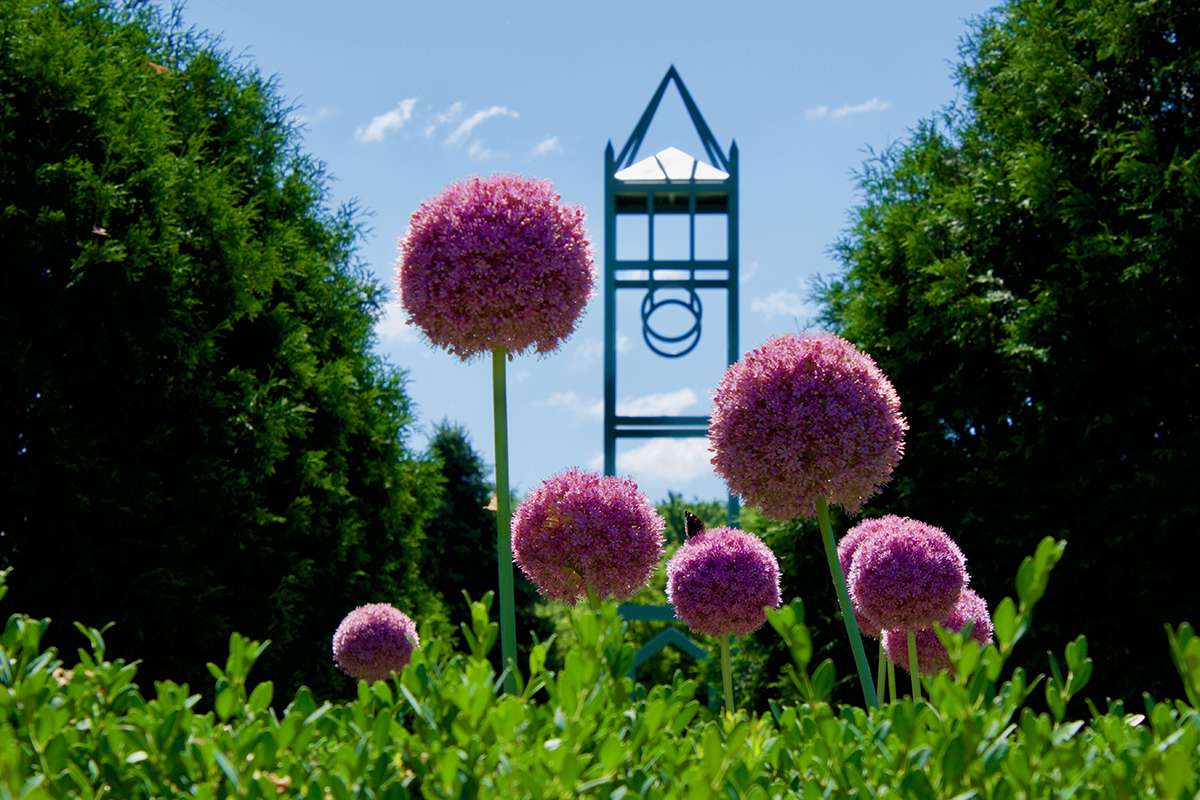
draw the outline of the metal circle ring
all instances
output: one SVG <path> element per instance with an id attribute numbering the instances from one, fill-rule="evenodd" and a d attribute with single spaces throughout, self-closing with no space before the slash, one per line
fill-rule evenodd
<path id="1" fill-rule="evenodd" d="M 702 304 L 697 291 L 692 286 L 680 289 L 687 292 L 687 298 L 673 297 L 655 297 L 657 293 L 671 290 L 650 288 L 642 300 L 641 309 L 643 339 L 649 348 L 658 355 L 669 358 L 678 358 L 690 353 L 697 345 L 701 336 Z M 690 328 L 678 335 L 667 335 L 655 330 L 651 322 L 651 317 L 657 312 L 666 307 L 679 307 L 687 311 L 692 317 L 693 322 Z"/>

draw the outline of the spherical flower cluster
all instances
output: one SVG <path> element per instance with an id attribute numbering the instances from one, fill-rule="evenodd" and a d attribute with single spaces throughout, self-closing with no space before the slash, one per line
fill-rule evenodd
<path id="1" fill-rule="evenodd" d="M 878 533 L 888 530 L 888 523 L 876 518 L 872 518 L 861 522 L 849 530 L 839 541 L 837 547 L 837 554 L 843 574 L 847 579 L 847 586 L 849 586 L 848 579 L 852 569 L 854 557 L 864 541 Z M 862 634 L 877 639 L 882 633 L 882 627 L 874 620 L 864 614 L 857 604 L 852 603 L 857 624 Z"/>
<path id="2" fill-rule="evenodd" d="M 560 199 L 548 182 L 513 176 L 496 176 L 453 184 L 436 197 L 423 203 L 412 216 L 408 232 L 400 243 L 397 267 L 400 299 L 409 317 L 435 345 L 447 347 L 463 360 L 500 346 L 515 354 L 532 348 L 542 353 L 551 351 L 573 331 L 594 285 L 594 262 L 581 208 L 560 206 Z"/>
<path id="3" fill-rule="evenodd" d="M 968 622 L 975 622 L 970 636 L 983 647 L 990 642 L 993 634 L 993 625 L 986 602 L 971 589 L 964 589 L 955 608 L 940 624 L 943 629 L 956 632 L 961 631 Z M 918 669 L 923 674 L 930 674 L 951 668 L 949 655 L 931 626 L 915 632 Z M 909 665 L 907 643 L 907 630 L 888 630 L 883 633 L 883 643 L 889 659 L 908 671 Z"/>
<path id="4" fill-rule="evenodd" d="M 514 513 L 512 525 L 512 549 L 515 562 L 545 596 L 573 603 L 590 591 L 601 597 L 627 598 L 645 585 L 662 555 L 664 522 L 632 480 L 603 476 L 573 469 L 547 479 L 522 502 Z"/>
<path id="5" fill-rule="evenodd" d="M 404 613 L 387 603 L 375 603 L 357 607 L 347 614 L 334 633 L 332 643 L 333 659 L 340 669 L 352 677 L 369 681 L 385 680 L 393 673 L 399 672 L 409 663 L 414 649 L 420 645 L 415 623 Z"/>
<path id="6" fill-rule="evenodd" d="M 717 389 L 709 430 L 713 466 L 734 492 L 759 507 L 769 518 L 815 517 L 818 497 L 853 513 L 888 480 L 901 457 L 906 426 L 896 391 L 872 359 L 843 339 L 830 335 L 808 336 L 785 335 L 765 343 L 728 368 Z"/>
<path id="7" fill-rule="evenodd" d="M 879 529 L 863 541 L 854 554 L 849 580 L 849 592 L 854 606 L 863 617 L 874 621 L 883 629 L 920 629 L 946 617 L 954 608 L 960 593 L 968 581 L 963 553 L 942 530 L 919 521 L 897 516 L 886 516 L 877 520 Z"/>
<path id="8" fill-rule="evenodd" d="M 779 566 L 769 547 L 752 534 L 729 528 L 715 528 L 693 536 L 679 548 L 667 565 L 667 594 L 677 616 L 695 631 L 716 636 L 743 635 L 753 632 L 765 622 L 764 606 L 779 607 L 781 600 Z"/>

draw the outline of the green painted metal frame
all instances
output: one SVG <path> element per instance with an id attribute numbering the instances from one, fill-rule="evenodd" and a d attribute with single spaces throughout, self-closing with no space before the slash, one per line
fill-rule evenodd
<path id="1" fill-rule="evenodd" d="M 650 298 L 657 289 L 685 289 L 699 306 L 698 289 L 726 291 L 727 365 L 739 359 L 739 151 L 735 140 L 725 154 L 673 64 L 667 71 L 619 155 L 610 140 L 606 146 L 604 165 L 605 204 L 604 221 L 604 474 L 615 475 L 617 440 L 624 438 L 694 438 L 707 436 L 708 416 L 633 416 L 616 414 L 617 340 L 617 293 L 621 290 L 645 290 Z M 666 181 L 622 182 L 615 178 L 617 172 L 633 164 L 665 93 L 672 82 L 677 89 L 710 162 L 729 175 L 724 181 L 699 184 Z M 686 193 L 689 222 L 689 258 L 658 261 L 654 258 L 655 196 L 672 195 L 667 202 L 680 206 L 676 198 Z M 648 218 L 648 247 L 646 260 L 618 261 L 616 254 L 618 213 L 642 213 L 643 208 Z M 715 212 L 727 215 L 725 259 L 719 260 L 695 260 L 695 215 Z M 666 646 L 673 646 L 699 660 L 709 656 L 706 651 L 672 626 L 639 649 L 633 670 Z M 675 618 L 672 607 L 625 604 L 620 607 L 621 616 L 630 620 L 673 622 Z M 680 357 L 696 346 L 703 331 L 701 326 L 702 306 L 695 312 L 696 341 L 673 355 L 654 346 L 643 302 L 643 337 L 651 350 L 665 357 Z M 740 508 L 737 498 L 730 495 L 727 504 L 728 525 L 737 526 Z M 688 277 L 655 278 L 656 271 L 687 272 Z M 618 209 L 618 197 L 634 212 Z M 684 213 L 680 208 L 660 213 Z"/>

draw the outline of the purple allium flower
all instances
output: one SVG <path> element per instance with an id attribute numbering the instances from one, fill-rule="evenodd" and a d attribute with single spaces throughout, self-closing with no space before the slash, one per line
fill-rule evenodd
<path id="1" fill-rule="evenodd" d="M 765 622 L 764 606 L 779 607 L 781 601 L 779 568 L 776 558 L 768 546 L 752 534 L 732 528 L 718 528 L 705 531 L 687 540 L 670 559 L 667 568 L 667 594 L 677 616 L 695 631 L 716 636 L 729 634 L 744 635 L 754 631 Z"/>
<path id="2" fill-rule="evenodd" d="M 476 178 L 451 185 L 438 196 L 423 203 L 411 217 L 409 230 L 398 246 L 397 279 L 402 304 L 412 320 L 431 341 L 465 359 L 500 346 L 515 354 L 532 347 L 539 353 L 550 352 L 571 333 L 593 290 L 594 262 L 581 208 L 563 206 L 549 182 L 514 176 L 499 175 L 484 179 Z"/>
<path id="3" fill-rule="evenodd" d="M 854 556 L 865 540 L 887 528 L 887 524 L 876 518 L 872 518 L 861 522 L 849 530 L 838 542 L 837 552 L 841 568 L 849 586 L 849 576 L 851 572 Z M 882 632 L 881 626 L 874 620 L 865 615 L 856 603 L 852 603 L 857 623 L 861 633 L 872 638 L 878 638 Z"/>
<path id="4" fill-rule="evenodd" d="M 713 465 L 732 491 L 761 508 L 766 516 L 778 519 L 815 516 L 819 496 L 853 513 L 889 479 L 902 454 L 906 425 L 895 390 L 872 359 L 841 338 L 830 335 L 808 336 L 785 335 L 767 342 L 727 369 L 717 389 L 708 433 Z"/>
<path id="5" fill-rule="evenodd" d="M 961 592 L 968 581 L 963 554 L 950 537 L 938 528 L 916 520 L 895 516 L 886 516 L 877 520 L 878 530 L 863 541 L 855 552 L 849 578 L 849 592 L 854 605 L 865 618 L 874 620 L 884 629 L 920 629 L 946 617 L 954 608 Z"/>
<path id="6" fill-rule="evenodd" d="M 515 562 L 545 596 L 574 604 L 590 590 L 600 597 L 628 598 L 647 582 L 662 555 L 664 522 L 632 480 L 589 473 L 573 469 L 549 478 L 527 496 L 514 513 L 512 524 L 512 549 Z"/>
<path id="7" fill-rule="evenodd" d="M 947 631 L 961 631 L 969 621 L 975 621 L 971 636 L 982 646 L 986 646 L 992 639 L 993 625 L 986 602 L 971 589 L 964 589 L 954 609 L 940 624 Z M 924 675 L 951 668 L 951 664 L 948 653 L 931 626 L 917 631 L 916 638 L 918 669 Z M 883 643 L 890 660 L 908 671 L 907 630 L 888 630 L 883 633 Z"/>
<path id="8" fill-rule="evenodd" d="M 413 650 L 420 645 L 415 623 L 404 613 L 387 603 L 375 603 L 357 607 L 347 614 L 334 633 L 332 647 L 334 661 L 344 672 L 352 677 L 369 681 L 385 680 L 393 673 L 401 671 L 410 661 Z"/>

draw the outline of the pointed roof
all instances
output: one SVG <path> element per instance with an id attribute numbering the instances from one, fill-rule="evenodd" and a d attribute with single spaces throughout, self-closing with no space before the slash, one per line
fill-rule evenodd
<path id="1" fill-rule="evenodd" d="M 624 182 L 706 182 L 722 182 L 730 177 L 728 173 L 694 157 L 676 147 L 669 147 L 652 156 L 644 159 L 616 173 L 615 179 Z"/>
<path id="2" fill-rule="evenodd" d="M 616 165 L 629 169 L 636 167 L 634 160 L 665 93 L 669 85 L 673 83 L 677 90 L 709 160 L 709 164 L 704 165 L 719 171 L 730 168 L 729 160 L 709 128 L 681 77 L 675 67 L 671 65 L 661 81 L 629 138 L 615 159 Z M 638 163 L 645 164 L 648 159 Z M 711 164 L 718 165 L 713 168 Z"/>

